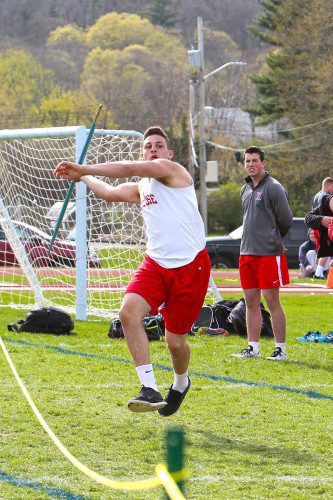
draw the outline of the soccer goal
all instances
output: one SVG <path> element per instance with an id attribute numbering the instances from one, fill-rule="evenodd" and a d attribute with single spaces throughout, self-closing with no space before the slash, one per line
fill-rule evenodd
<path id="1" fill-rule="evenodd" d="M 56 178 L 52 172 L 60 160 L 77 161 L 88 133 L 85 127 L 48 128 L 0 131 L 0 306 L 30 309 L 51 305 L 63 308 L 83 321 L 88 315 L 111 318 L 118 312 L 125 287 L 141 262 L 145 249 L 145 234 L 140 210 L 137 205 L 125 203 L 108 203 L 98 198 L 81 182 L 76 184 L 75 194 L 68 205 L 59 231 L 49 256 L 48 248 L 59 213 L 68 188 L 68 181 Z M 142 134 L 133 131 L 95 130 L 86 158 L 88 163 L 100 163 L 119 160 L 134 160 L 140 158 Z M 113 185 L 138 179 L 130 178 L 117 180 L 102 178 Z M 211 279 L 211 286 L 216 298 L 219 294 Z"/>
<path id="2" fill-rule="evenodd" d="M 52 128 L 0 131 L 0 304 L 20 308 L 35 308 L 51 304 L 76 313 L 77 319 L 85 319 L 87 315 L 110 317 L 119 309 L 121 296 L 131 276 L 141 260 L 145 247 L 145 236 L 140 212 L 137 206 L 125 203 L 109 204 L 87 191 L 84 183 L 77 183 L 75 195 L 69 204 L 57 238 L 48 257 L 48 247 L 56 221 L 68 188 L 68 182 L 54 178 L 53 170 L 60 160 L 77 161 L 88 133 L 85 127 Z M 142 134 L 132 131 L 95 130 L 87 155 L 87 162 L 100 162 L 138 159 L 140 155 Z M 108 180 L 114 185 L 135 179 Z"/>

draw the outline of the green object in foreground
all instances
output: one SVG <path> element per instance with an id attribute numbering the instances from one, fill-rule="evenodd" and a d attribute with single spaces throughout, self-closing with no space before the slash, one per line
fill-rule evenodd
<path id="1" fill-rule="evenodd" d="M 179 428 L 172 428 L 167 430 L 166 436 L 167 458 L 167 467 L 169 472 L 178 472 L 183 469 L 184 455 L 183 451 L 184 445 L 184 433 L 183 429 Z M 177 481 L 177 484 L 181 492 L 183 492 L 183 481 Z"/>

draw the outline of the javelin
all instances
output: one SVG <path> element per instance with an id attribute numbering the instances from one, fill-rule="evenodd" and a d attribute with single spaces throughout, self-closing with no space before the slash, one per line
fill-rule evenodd
<path id="1" fill-rule="evenodd" d="M 66 196 L 63 203 L 61 211 L 59 215 L 49 247 L 48 252 L 49 256 L 55 239 L 64 216 L 68 203 L 74 187 L 75 183 L 74 181 L 71 181 L 67 191 Z M 94 132 L 97 119 L 99 115 L 102 108 L 102 104 L 99 104 L 97 112 L 93 120 L 87 137 L 81 152 L 78 162 L 78 164 L 82 165 L 86 155 L 88 147 Z"/>

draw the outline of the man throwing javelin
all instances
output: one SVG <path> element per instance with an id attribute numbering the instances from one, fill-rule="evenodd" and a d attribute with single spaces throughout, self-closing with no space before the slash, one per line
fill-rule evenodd
<path id="1" fill-rule="evenodd" d="M 232 354 L 231 357 L 246 358 L 260 357 L 259 343 L 262 321 L 262 316 L 260 310 L 260 300 L 262 291 L 271 314 L 273 330 L 276 343 L 276 347 L 268 360 L 286 360 L 285 340 L 286 336 L 286 322 L 285 315 L 279 300 L 279 287 L 289 283 L 289 276 L 287 262 L 282 241 L 292 224 L 293 216 L 289 205 L 286 191 L 280 183 L 265 171 L 265 160 L 264 151 L 255 146 L 249 146 L 244 153 L 244 165 L 248 175 L 245 179 L 246 183 L 241 190 L 241 197 L 243 209 L 243 232 L 241 244 L 239 266 L 241 283 L 244 293 L 246 308 L 246 320 L 248 340 L 248 347 L 239 354 Z"/>
<path id="2" fill-rule="evenodd" d="M 144 133 L 142 161 L 123 161 L 92 165 L 80 165 L 65 161 L 60 163 L 55 170 L 55 176 L 75 181 L 82 181 L 99 197 L 109 202 L 119 202 L 140 203 L 147 233 L 147 244 L 145 258 L 127 287 L 119 314 L 126 340 L 142 386 L 139 395 L 127 401 L 130 411 L 141 412 L 157 410 L 161 416 L 170 416 L 178 410 L 190 387 L 190 379 L 188 375 L 190 349 L 187 339 L 187 333 L 198 315 L 206 295 L 210 274 L 210 260 L 205 248 L 205 235 L 203 222 L 199 213 L 193 180 L 185 168 L 172 160 L 174 154 L 170 147 L 169 139 L 162 128 L 155 126 L 150 128 Z M 164 400 L 158 390 L 150 358 L 149 343 L 141 321 L 147 313 L 156 314 L 159 308 L 164 317 L 166 342 L 171 355 L 174 373 L 174 380 Z M 135 176 L 142 178 L 139 182 L 127 182 L 114 187 L 93 176 L 102 176 L 112 178 L 125 178 Z"/>

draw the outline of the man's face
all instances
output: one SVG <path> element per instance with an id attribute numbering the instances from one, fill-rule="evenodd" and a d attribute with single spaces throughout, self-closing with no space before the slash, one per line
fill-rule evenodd
<path id="1" fill-rule="evenodd" d="M 143 160 L 148 161 L 161 158 L 164 159 L 171 159 L 173 156 L 173 150 L 168 149 L 168 145 L 166 139 L 159 135 L 150 135 L 144 140 L 143 145 L 143 151 L 142 156 Z"/>
<path id="2" fill-rule="evenodd" d="M 263 177 L 266 163 L 265 160 L 261 161 L 258 153 L 245 153 L 244 164 L 246 170 L 249 175 L 253 178 L 259 178 Z"/>
<path id="3" fill-rule="evenodd" d="M 333 183 L 328 183 L 325 187 L 325 189 L 324 189 L 327 194 L 333 194 Z"/>

